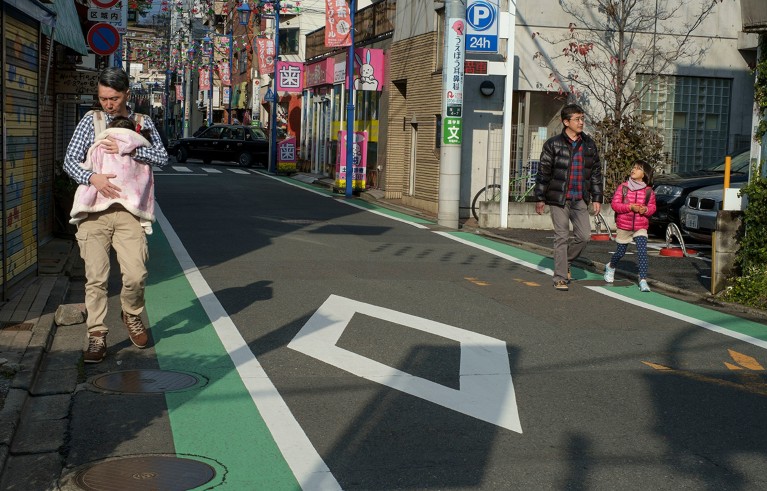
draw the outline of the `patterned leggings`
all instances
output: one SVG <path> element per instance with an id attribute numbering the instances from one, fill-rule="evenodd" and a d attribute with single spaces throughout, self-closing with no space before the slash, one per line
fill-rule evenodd
<path id="1" fill-rule="evenodd" d="M 647 278 L 648 270 L 647 239 L 647 237 L 642 236 L 638 236 L 634 238 L 637 248 L 637 259 L 639 274 L 639 279 L 643 279 Z M 610 261 L 610 266 L 614 268 L 616 267 L 618 263 L 625 254 L 627 250 L 628 244 L 617 244 L 617 249 Z"/>

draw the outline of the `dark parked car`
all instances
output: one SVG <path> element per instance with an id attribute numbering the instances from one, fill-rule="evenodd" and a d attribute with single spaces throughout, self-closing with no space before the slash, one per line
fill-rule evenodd
<path id="1" fill-rule="evenodd" d="M 268 163 L 269 147 L 269 139 L 261 129 L 243 125 L 236 125 L 216 124 L 205 130 L 197 136 L 182 138 L 171 143 L 169 153 L 176 156 L 177 162 L 182 163 L 189 159 L 200 159 L 206 164 L 214 160 L 233 161 L 242 166 L 251 166 L 257 163 L 264 165 Z"/>
<path id="2" fill-rule="evenodd" d="M 672 222 L 681 227 L 680 210 L 689 193 L 706 186 L 723 184 L 724 178 L 725 163 L 723 162 L 712 167 L 689 172 L 659 175 L 654 178 L 654 190 L 656 194 L 657 212 L 650 217 L 650 224 L 655 232 L 662 232 L 668 224 Z M 750 152 L 746 151 L 737 155 L 731 159 L 731 183 L 747 182 L 748 178 L 750 159 Z"/>

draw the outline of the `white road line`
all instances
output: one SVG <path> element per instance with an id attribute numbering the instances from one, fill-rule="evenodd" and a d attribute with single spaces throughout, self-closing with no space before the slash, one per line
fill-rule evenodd
<path id="1" fill-rule="evenodd" d="M 170 223 L 157 205 L 155 209 L 155 215 L 187 279 L 208 316 L 219 338 L 234 364 L 239 375 L 265 422 L 282 454 L 302 488 L 306 490 L 341 490 L 341 487 L 296 420 L 237 328 L 192 260 Z"/>
<path id="2" fill-rule="evenodd" d="M 586 286 L 586 288 L 612 298 L 662 314 L 709 330 L 717 333 L 725 335 L 756 346 L 767 349 L 767 342 L 720 326 L 706 321 L 702 320 L 664 308 L 621 295 L 605 287 L 591 286 Z"/>
<path id="3" fill-rule="evenodd" d="M 228 170 L 233 173 L 238 174 L 244 174 L 248 175 L 251 174 L 247 171 L 242 169 L 230 168 Z"/>
<path id="4" fill-rule="evenodd" d="M 161 167 L 153 165 L 152 168 L 153 172 L 162 172 L 164 169 Z"/>
<path id="5" fill-rule="evenodd" d="M 508 350 L 505 341 L 417 316 L 331 294 L 288 345 L 288 347 L 370 381 L 387 386 L 481 420 L 522 434 L 510 368 Z M 336 345 L 357 312 L 361 314 L 456 341 L 460 344 L 459 389 L 455 389 L 399 370 Z"/>
<path id="6" fill-rule="evenodd" d="M 182 172 L 189 173 L 193 172 L 192 170 L 185 166 L 171 166 L 172 168 L 178 172 Z"/>
<path id="7" fill-rule="evenodd" d="M 218 169 L 203 167 L 201 169 L 206 172 L 209 173 L 222 173 L 222 171 Z"/>

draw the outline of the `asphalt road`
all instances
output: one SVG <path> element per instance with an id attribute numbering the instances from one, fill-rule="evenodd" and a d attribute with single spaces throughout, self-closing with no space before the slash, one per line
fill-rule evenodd
<path id="1" fill-rule="evenodd" d="M 628 280 L 606 289 L 600 275 L 578 267 L 569 293 L 550 288 L 550 257 L 471 233 L 451 231 L 356 199 L 350 200 L 293 181 L 233 167 L 189 165 L 156 173 L 156 193 L 161 212 L 150 246 L 147 310 L 154 343 L 141 352 L 120 339 L 120 328 L 114 326 L 106 361 L 83 369 L 88 380 L 129 368 L 160 369 L 195 375 L 196 386 L 159 395 L 77 390 L 70 405 L 68 443 L 62 454 L 69 471 L 101 459 L 174 453 L 211 464 L 219 489 L 473 489 L 759 489 L 767 479 L 764 414 L 766 409 L 767 326 L 657 293 L 642 293 Z M 117 326 L 119 287 L 111 285 L 110 321 Z"/>

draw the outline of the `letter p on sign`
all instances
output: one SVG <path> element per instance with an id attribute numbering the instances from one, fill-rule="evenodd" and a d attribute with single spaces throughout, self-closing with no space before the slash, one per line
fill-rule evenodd
<path id="1" fill-rule="evenodd" d="M 466 52 L 497 52 L 498 46 L 498 0 L 468 0 L 466 12 L 467 29 L 466 34 Z"/>

